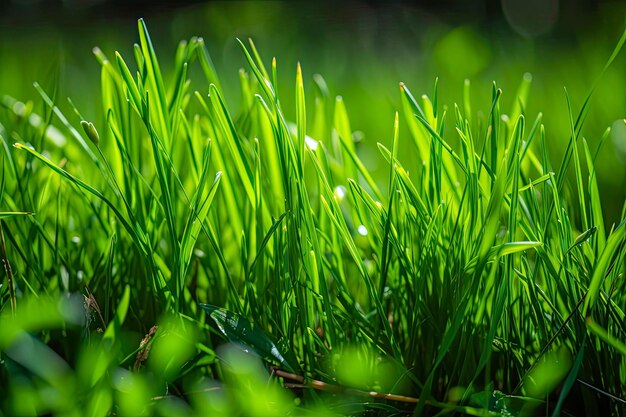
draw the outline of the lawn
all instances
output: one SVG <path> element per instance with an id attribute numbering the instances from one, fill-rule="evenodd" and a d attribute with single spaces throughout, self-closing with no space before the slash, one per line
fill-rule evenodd
<path id="1" fill-rule="evenodd" d="M 351 51 L 349 33 L 329 30 L 317 38 L 288 39 L 296 29 L 289 6 L 272 4 L 275 15 L 257 6 L 205 6 L 215 23 L 240 22 L 239 38 L 197 33 L 176 45 L 164 35 L 163 20 L 139 19 L 132 31 L 98 28 L 105 44 L 95 47 L 88 65 L 90 35 L 62 53 L 26 48 L 42 31 L 0 43 L 0 259 L 0 415 L 214 415 L 225 416 L 342 415 L 431 415 L 522 416 L 621 415 L 626 411 L 625 242 L 626 81 L 623 22 L 550 45 L 509 34 L 500 38 L 477 26 L 432 24 L 415 50 L 402 29 L 376 43 L 376 35 L 363 35 Z M 196 8 L 173 19 L 171 32 L 177 35 L 202 20 Z M 285 30 L 255 39 L 255 17 Z M 384 53 L 385 41 L 401 43 Z"/>

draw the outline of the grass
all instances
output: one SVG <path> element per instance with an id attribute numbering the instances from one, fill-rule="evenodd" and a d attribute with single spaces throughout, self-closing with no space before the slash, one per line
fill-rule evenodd
<path id="1" fill-rule="evenodd" d="M 293 118 L 287 117 L 277 93 L 279 68 L 275 59 L 266 67 L 252 41 L 241 43 L 246 70 L 240 70 L 241 106 L 235 114 L 222 90 L 220 79 L 201 37 L 179 43 L 171 74 L 164 75 L 145 24 L 141 19 L 133 59 L 93 49 L 101 68 L 101 87 L 85 93 L 102 100 L 103 114 L 96 120 L 85 120 L 77 108 L 64 115 L 55 93 L 36 84 L 43 110 L 4 96 L 0 113 L 2 164 L 0 232 L 5 279 L 1 289 L 0 380 L 7 393 L 0 402 L 0 413 L 7 415 L 259 415 L 607 415 L 624 413 L 626 376 L 623 279 L 625 270 L 625 222 L 605 223 L 596 175 L 597 153 L 581 135 L 591 96 L 576 110 L 568 103 L 571 130 L 567 149 L 561 161 L 550 156 L 542 115 L 525 114 L 531 77 L 524 77 L 511 108 L 502 108 L 503 91 L 494 83 L 488 113 L 473 112 L 469 81 L 457 106 L 442 105 L 436 81 L 433 94 L 416 99 L 405 84 L 400 83 L 401 108 L 387 128 L 391 145 L 378 144 L 380 158 L 388 167 L 386 176 L 373 178 L 363 160 L 342 98 L 331 98 L 325 80 L 316 75 L 307 92 L 302 68 L 296 67 Z M 626 38 L 625 32 L 604 68 L 612 64 Z"/>

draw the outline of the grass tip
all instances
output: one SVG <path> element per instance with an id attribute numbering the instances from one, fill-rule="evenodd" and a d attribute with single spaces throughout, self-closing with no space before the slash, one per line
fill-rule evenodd
<path id="1" fill-rule="evenodd" d="M 298 60 L 297 67 L 296 82 L 299 87 L 303 85 L 303 77 L 300 63 Z"/>
<path id="2" fill-rule="evenodd" d="M 94 56 L 98 59 L 101 64 L 107 63 L 108 61 L 107 57 L 106 56 L 103 52 L 98 46 L 95 46 L 92 48 L 92 52 Z"/>

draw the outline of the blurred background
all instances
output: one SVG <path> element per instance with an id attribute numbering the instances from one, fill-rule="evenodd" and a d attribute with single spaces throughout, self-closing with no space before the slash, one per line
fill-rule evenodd
<path id="1" fill-rule="evenodd" d="M 576 114 L 624 30 L 626 1 L 554 0 L 329 1 L 297 2 L 181 1 L 67 0 L 0 0 L 0 96 L 9 95 L 23 101 L 33 100 L 41 107 L 32 84 L 36 80 L 48 90 L 57 89 L 56 97 L 62 107 L 69 96 L 85 116 L 100 121 L 99 65 L 90 51 L 97 45 L 111 58 L 116 50 L 131 61 L 133 43 L 138 40 L 136 19 L 145 17 L 162 66 L 170 69 L 178 41 L 198 35 L 205 39 L 223 84 L 227 100 L 236 108 L 239 98 L 237 70 L 246 65 L 236 38 L 252 37 L 268 65 L 273 55 L 278 59 L 279 89 L 287 114 L 291 116 L 296 62 L 301 61 L 306 81 L 305 88 L 312 90 L 312 74 L 320 73 L 327 81 L 331 94 L 344 96 L 353 129 L 364 133 L 360 153 L 369 169 L 385 178 L 383 161 L 375 147 L 376 142 L 390 143 L 394 112 L 401 109 L 398 83 L 403 80 L 416 96 L 432 93 L 435 77 L 439 78 L 439 101 L 452 109 L 455 102 L 461 103 L 464 79 L 471 79 L 473 110 L 488 113 L 493 80 L 503 89 L 503 112 L 512 106 L 515 92 L 525 73 L 532 74 L 533 79 L 526 111 L 531 122 L 541 110 L 554 163 L 559 164 L 571 131 L 564 90 L 566 86 Z M 619 221 L 626 196 L 626 67 L 626 51 L 622 53 L 597 86 L 583 134 L 594 151 L 607 127 L 614 126 L 610 137 L 598 155 L 600 190 L 608 222 Z M 454 121 L 451 112 L 447 124 L 452 129 Z M 195 86 L 204 91 L 208 86 Z"/>

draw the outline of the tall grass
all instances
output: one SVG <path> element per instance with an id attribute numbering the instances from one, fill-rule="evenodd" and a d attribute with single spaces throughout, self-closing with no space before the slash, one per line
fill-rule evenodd
<path id="1" fill-rule="evenodd" d="M 624 223 L 605 225 L 595 173 L 597 151 L 580 134 L 590 102 L 588 97 L 579 110 L 569 107 L 571 134 L 566 154 L 557 162 L 547 151 L 548 134 L 541 116 L 524 112 L 531 77 L 524 76 L 512 108 L 501 109 L 502 90 L 494 83 L 489 113 L 481 116 L 471 109 L 469 81 L 459 105 L 448 107 L 439 103 L 437 81 L 432 96 L 417 97 L 401 82 L 402 109 L 389 124 L 390 148 L 378 143 L 381 159 L 390 167 L 386 178 L 373 178 L 361 158 L 343 99 L 330 97 L 324 80 L 316 74 L 309 83 L 298 65 L 296 71 L 294 120 L 288 119 L 276 93 L 279 68 L 275 59 L 267 68 L 252 42 L 241 43 L 247 70 L 240 70 L 242 98 L 238 112 L 229 106 L 203 39 L 195 38 L 179 43 L 172 74 L 163 74 L 144 22 L 140 20 L 133 60 L 93 49 L 101 68 L 101 92 L 85 91 L 95 100 L 101 97 L 104 113 L 96 120 L 85 120 L 78 109 L 65 115 L 56 104 L 59 99 L 36 84 L 43 108 L 4 96 L 0 116 L 0 136 L 3 143 L 0 228 L 3 264 L 0 380 L 6 393 L 0 407 L 4 414 L 215 414 L 219 415 L 382 414 L 427 415 L 454 412 L 475 415 L 618 415 L 624 412 L 626 376 L 623 279 L 625 270 Z M 399 141 L 412 142 L 414 153 L 399 155 Z M 626 32 L 606 65 L 610 65 L 626 40 Z M 255 355 L 272 371 L 271 381 Z"/>

